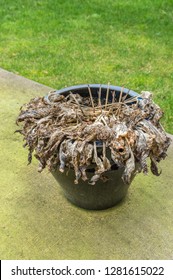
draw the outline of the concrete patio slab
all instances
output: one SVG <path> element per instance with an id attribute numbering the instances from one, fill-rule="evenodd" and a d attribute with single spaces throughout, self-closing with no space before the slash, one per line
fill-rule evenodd
<path id="1" fill-rule="evenodd" d="M 46 170 L 39 174 L 37 170 L 37 160 L 33 161 L 32 165 L 27 166 L 27 150 L 22 148 L 22 136 L 13 133 L 16 129 L 15 120 L 19 112 L 20 106 L 36 96 L 44 96 L 50 88 L 0 69 L 0 153 L 0 191 L 1 195 L 0 204 L 0 259 L 121 259 L 173 259 L 173 178 L 172 174 L 173 158 L 173 144 L 169 149 L 167 158 L 159 164 L 163 174 L 159 177 L 155 177 L 151 173 L 147 176 L 141 174 L 136 177 L 130 188 L 126 199 L 115 207 L 102 211 L 90 211 L 79 208 L 66 201 L 60 188 L 50 173 Z"/>

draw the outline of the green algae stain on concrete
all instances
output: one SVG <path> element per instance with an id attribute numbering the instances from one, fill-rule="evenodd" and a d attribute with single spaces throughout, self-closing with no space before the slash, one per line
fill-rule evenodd
<path id="1" fill-rule="evenodd" d="M 0 189 L 1 193 L 0 208 L 0 253 L 1 259 L 173 259 L 173 223 L 172 219 L 173 211 L 173 185 L 172 180 L 173 146 L 169 147 L 168 157 L 160 163 L 162 174 L 159 178 L 150 174 L 146 176 L 139 174 L 135 179 L 129 189 L 127 198 L 115 207 L 102 211 L 89 211 L 76 207 L 66 200 L 61 189 L 48 171 L 44 170 L 40 175 L 37 171 L 37 163 L 35 159 L 31 165 L 27 166 L 27 150 L 22 148 L 22 136 L 13 133 L 16 128 L 15 121 L 21 105 L 36 96 L 45 95 L 50 89 L 2 70 L 0 70 L 0 89 L 1 93 L 0 114 L 1 121 L 0 126 L 1 131 L 0 138 L 0 179 Z"/>

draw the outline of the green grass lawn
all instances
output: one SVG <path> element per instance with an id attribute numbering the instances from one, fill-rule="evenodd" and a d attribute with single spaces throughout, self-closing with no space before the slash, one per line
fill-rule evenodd
<path id="1" fill-rule="evenodd" d="M 139 92 L 143 90 L 152 91 L 156 102 L 162 107 L 165 112 L 163 123 L 167 131 L 173 133 L 173 96 L 172 92 L 173 78 L 173 0 L 167 0 L 78 0 L 4 0 L 0 0 L 0 67 L 55 88 L 84 83 L 109 83 L 127 87 Z"/>

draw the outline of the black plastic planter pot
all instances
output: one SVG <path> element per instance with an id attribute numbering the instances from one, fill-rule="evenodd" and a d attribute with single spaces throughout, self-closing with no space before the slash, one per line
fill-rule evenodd
<path id="1" fill-rule="evenodd" d="M 108 180 L 104 182 L 100 180 L 94 185 L 89 185 L 87 181 L 80 180 L 78 184 L 74 184 L 74 179 L 75 175 L 73 170 L 68 171 L 68 175 L 66 175 L 66 172 L 62 173 L 60 171 L 52 172 L 53 175 L 59 184 L 62 188 L 67 199 L 77 206 L 87 209 L 95 210 L 99 210 L 108 208 L 114 206 L 126 196 L 130 184 L 125 184 L 121 178 L 124 170 L 124 168 L 118 168 L 112 161 L 112 169 L 104 173 L 107 176 Z M 89 96 L 88 85 L 94 98 L 98 96 L 98 92 L 101 86 L 101 99 L 105 100 L 107 91 L 109 90 L 109 96 L 108 101 L 111 102 L 112 100 L 112 92 L 114 92 L 117 100 L 121 92 L 122 96 L 127 95 L 127 98 L 139 96 L 137 97 L 141 97 L 135 92 L 131 90 L 124 88 L 122 93 L 121 90 L 123 89 L 120 87 L 110 85 L 91 84 L 87 85 L 80 85 L 69 87 L 56 91 L 57 94 L 66 96 L 70 93 L 76 94 L 77 93 L 83 96 Z M 95 170 L 93 165 L 87 169 L 87 174 L 89 179 L 93 175 Z M 98 148 L 101 147 L 101 143 L 98 143 Z"/>
<path id="2" fill-rule="evenodd" d="M 95 210 L 99 210 L 109 208 L 115 205 L 124 198 L 130 185 L 124 183 L 121 177 L 123 173 L 123 169 L 114 170 L 106 172 L 106 174 L 109 179 L 106 183 L 100 180 L 93 186 L 88 184 L 89 183 L 81 180 L 78 184 L 74 184 L 74 171 L 71 169 L 67 175 L 58 171 L 52 173 L 55 178 L 63 189 L 66 198 L 74 204 L 78 206 L 86 209 Z M 90 171 L 87 172 L 88 178 L 92 177 Z"/>

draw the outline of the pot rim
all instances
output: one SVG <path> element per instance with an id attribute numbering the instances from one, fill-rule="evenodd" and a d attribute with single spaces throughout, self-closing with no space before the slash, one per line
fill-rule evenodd
<path id="1" fill-rule="evenodd" d="M 49 98 L 49 94 L 53 93 L 59 95 L 63 95 L 66 97 L 70 92 L 74 94 L 79 93 L 77 94 L 88 95 L 87 90 L 88 92 L 88 88 L 90 88 L 91 92 L 95 94 L 98 94 L 99 89 L 101 88 L 101 92 L 105 94 L 106 95 L 107 90 L 112 91 L 110 92 L 115 92 L 116 95 L 119 95 L 121 92 L 125 95 L 129 95 L 129 97 L 138 97 L 138 99 L 142 99 L 142 98 L 139 93 L 136 92 L 130 89 L 118 86 L 101 84 L 79 84 L 81 85 L 76 85 L 68 87 L 63 88 L 59 90 L 50 91 L 44 98 L 48 103 L 50 102 Z"/>

